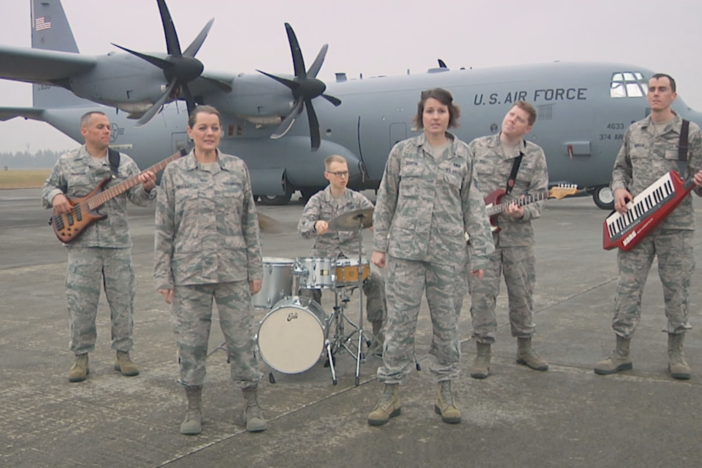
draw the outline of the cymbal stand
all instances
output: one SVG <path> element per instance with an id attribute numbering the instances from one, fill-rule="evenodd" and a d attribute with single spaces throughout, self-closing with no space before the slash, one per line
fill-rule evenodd
<path id="1" fill-rule="evenodd" d="M 359 315 L 358 338 L 358 344 L 356 361 L 355 382 L 356 387 L 360 384 L 360 366 L 361 362 L 364 358 L 362 345 L 363 345 L 365 334 L 363 327 L 363 270 L 364 272 L 362 261 L 362 238 L 363 220 L 364 216 L 359 214 L 358 219 L 359 224 L 357 232 L 359 241 L 358 258 L 358 279 L 359 301 Z"/>

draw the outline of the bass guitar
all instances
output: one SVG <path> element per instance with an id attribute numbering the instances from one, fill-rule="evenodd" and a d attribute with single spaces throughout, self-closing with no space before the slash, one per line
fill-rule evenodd
<path id="1" fill-rule="evenodd" d="M 87 228 L 95 222 L 106 218 L 107 215 L 100 214 L 97 210 L 106 202 L 122 194 L 139 183 L 138 174 L 104 191 L 103 187 L 115 177 L 104 178 L 90 193 L 83 197 L 67 197 L 71 207 L 70 213 L 58 214 L 55 209 L 49 221 L 58 239 L 65 244 L 75 241 Z M 145 171 L 159 172 L 168 164 L 187 154 L 186 150 L 181 150 L 168 158 L 150 167 Z"/>

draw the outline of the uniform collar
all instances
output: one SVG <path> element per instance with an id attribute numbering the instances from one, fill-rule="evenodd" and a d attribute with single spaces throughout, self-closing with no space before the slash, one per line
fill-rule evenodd
<path id="1" fill-rule="evenodd" d="M 332 202 L 336 199 L 331 192 L 331 186 L 327 185 L 323 192 L 326 200 L 328 202 Z M 350 188 L 349 190 L 347 186 L 343 196 L 338 200 L 343 200 L 347 199 L 350 195 Z"/>
<path id="2" fill-rule="evenodd" d="M 449 152 L 447 159 L 452 159 L 456 156 L 466 156 L 467 154 L 463 149 L 463 145 L 460 144 L 460 140 L 455 137 L 456 136 L 446 130 L 446 135 L 448 139 L 448 144 L 451 149 Z M 417 137 L 416 143 L 418 148 L 424 149 L 424 145 L 428 148 L 424 151 L 431 153 L 432 146 L 428 141 L 425 134 L 423 133 Z"/>
<path id="3" fill-rule="evenodd" d="M 185 165 L 187 170 L 195 170 L 197 167 L 197 160 L 194 155 L 194 148 L 184 157 L 185 161 Z M 223 162 L 222 158 L 223 154 L 217 148 L 217 156 L 218 156 L 216 161 L 219 165 L 221 170 L 231 171 L 232 168 L 227 160 Z"/>
<path id="4" fill-rule="evenodd" d="M 674 111 L 672 111 L 674 115 L 673 119 L 669 122 L 666 125 L 661 133 L 662 134 L 666 133 L 671 131 L 679 135 L 681 126 L 682 118 Z M 655 125 L 652 119 L 650 113 L 643 121 L 641 125 L 641 129 L 647 129 Z"/>
<path id="5" fill-rule="evenodd" d="M 502 142 L 500 138 L 501 132 L 494 135 L 488 136 L 488 147 L 496 149 L 505 156 L 506 159 L 512 159 L 517 156 L 513 156 L 507 157 L 504 153 Z M 523 138 L 519 141 L 518 146 L 519 150 L 523 153 L 526 147 L 526 142 Z"/>

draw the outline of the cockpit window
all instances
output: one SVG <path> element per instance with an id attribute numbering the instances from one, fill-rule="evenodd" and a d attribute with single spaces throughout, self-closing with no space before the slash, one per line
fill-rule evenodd
<path id="1" fill-rule="evenodd" d="M 625 71 L 621 72 L 613 73 L 610 88 L 610 95 L 612 98 L 633 97 L 644 97 L 647 93 L 648 90 L 646 81 L 642 73 L 638 72 Z"/>

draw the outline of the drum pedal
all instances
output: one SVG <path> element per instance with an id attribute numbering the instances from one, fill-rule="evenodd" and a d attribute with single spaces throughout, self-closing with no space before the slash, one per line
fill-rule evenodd
<path id="1" fill-rule="evenodd" d="M 269 382 L 272 384 L 276 384 L 276 381 L 274 376 L 272 372 L 269 372 Z"/>

